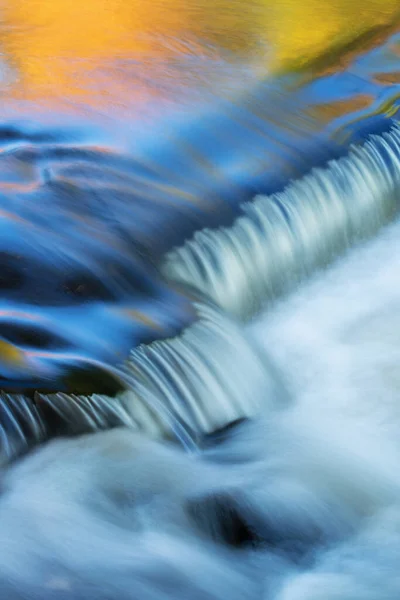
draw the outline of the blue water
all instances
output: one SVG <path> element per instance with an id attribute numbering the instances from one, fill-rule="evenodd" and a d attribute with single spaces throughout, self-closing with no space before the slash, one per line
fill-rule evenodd
<path id="1" fill-rule="evenodd" d="M 178 600 L 396 600 L 399 596 L 399 394 L 398 193 L 400 161 L 396 120 L 400 87 L 377 76 L 399 69 L 391 47 L 399 38 L 395 35 L 380 47 L 359 55 L 345 68 L 327 74 L 258 79 L 220 59 L 217 72 L 227 74 L 232 92 L 191 88 L 202 60 L 189 62 L 172 100 L 161 97 L 135 110 L 125 97 L 98 110 L 94 105 L 41 111 L 27 99 L 4 102 L 0 110 L 0 485 L 0 597 L 6 600 Z M 370 102 L 334 106 L 368 95 Z M 113 83 L 112 66 L 106 82 Z"/>
<path id="2" fill-rule="evenodd" d="M 101 114 L 81 119 L 60 115 L 55 127 L 56 114 L 46 121 L 43 117 L 17 119 L 6 106 L 0 133 L 0 178 L 2 295 L 0 311 L 1 337 L 24 352 L 23 361 L 3 360 L 0 365 L 4 389 L 74 389 L 67 379 L 72 369 L 87 369 L 90 365 L 119 364 L 137 344 L 174 335 L 193 318 L 186 291 L 172 289 L 161 277 L 157 268 L 165 253 L 205 226 L 229 225 L 237 215 L 241 204 L 258 193 L 281 191 L 289 180 L 344 154 L 351 142 L 361 143 L 369 133 L 386 131 L 393 122 L 399 86 L 374 83 L 374 73 L 387 65 L 388 48 L 397 40 L 396 36 L 381 47 L 355 59 L 346 70 L 317 78 L 303 85 L 290 78 L 254 83 L 227 99 L 201 94 L 181 116 L 176 108 L 153 127 L 142 127 L 133 117 L 126 128 L 117 111 L 110 110 L 102 122 Z M 376 98 L 370 107 L 322 122 L 306 113 L 309 107 L 349 99 L 361 93 Z M 381 107 L 389 98 L 392 111 L 389 117 Z"/>

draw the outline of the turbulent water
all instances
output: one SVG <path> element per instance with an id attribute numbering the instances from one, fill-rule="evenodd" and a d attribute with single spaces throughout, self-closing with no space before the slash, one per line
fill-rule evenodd
<path id="1" fill-rule="evenodd" d="M 398 464 L 400 427 L 398 362 L 399 348 L 400 299 L 396 283 L 400 257 L 399 224 L 393 224 L 372 243 L 359 248 L 302 287 L 299 291 L 247 326 L 245 335 L 274 360 L 291 398 L 283 403 L 278 393 L 271 396 L 262 385 L 259 389 L 260 410 L 257 419 L 239 424 L 222 434 L 204 438 L 196 453 L 186 453 L 129 429 L 104 432 L 74 440 L 54 441 L 23 460 L 4 475 L 0 517 L 4 541 L 0 564 L 2 595 L 8 598 L 200 598 L 353 599 L 398 598 L 399 583 L 397 570 L 400 517 Z M 232 362 L 230 367 L 224 364 L 225 376 L 247 378 L 246 365 Z"/>
<path id="2" fill-rule="evenodd" d="M 240 235 L 241 216 L 226 239 L 236 242 L 237 257 L 245 248 L 251 269 L 241 273 L 220 261 L 218 273 L 231 283 L 218 295 L 221 305 L 231 305 L 234 285 L 242 316 L 247 289 L 258 273 L 261 283 L 255 294 L 258 315 L 244 325 L 205 300 L 197 302 L 197 320 L 179 336 L 135 349 L 122 376 L 131 389 L 118 397 L 37 396 L 34 406 L 21 398 L 18 413 L 13 395 L 2 398 L 10 417 L 6 438 L 10 457 L 25 451 L 22 442 L 30 425 L 31 441 L 42 441 L 49 437 L 46 427 L 59 434 L 93 432 L 79 438 L 53 440 L 25 456 L 3 472 L 0 505 L 0 528 L 4 539 L 0 560 L 0 588 L 2 597 L 12 600 L 64 598 L 160 600 L 164 598 L 299 600 L 396 600 L 400 589 L 397 566 L 400 529 L 400 421 L 399 388 L 400 297 L 396 283 L 400 262 L 399 221 L 382 227 L 396 212 L 398 185 L 397 129 L 383 138 L 374 138 L 363 148 L 288 188 L 281 197 L 296 204 L 295 219 L 285 223 L 289 242 L 305 239 L 301 226 L 308 227 L 308 243 L 295 251 L 303 283 L 288 296 L 270 304 L 271 290 L 265 283 L 261 235 L 272 262 L 286 272 L 289 253 L 268 242 L 267 230 L 257 229 L 258 241 L 251 247 Z M 325 231 L 308 226 L 313 213 Z M 219 259 L 217 233 L 208 236 Z M 315 261 L 316 248 L 322 248 L 322 261 Z M 379 228 L 376 239 L 366 241 Z M 360 244 L 349 250 L 351 240 Z M 347 237 L 341 233 L 348 223 Z"/>

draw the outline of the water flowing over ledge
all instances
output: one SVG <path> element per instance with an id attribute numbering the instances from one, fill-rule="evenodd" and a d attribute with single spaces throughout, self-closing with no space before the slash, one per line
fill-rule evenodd
<path id="1" fill-rule="evenodd" d="M 270 196 L 261 196 L 242 206 L 245 213 L 232 227 L 199 231 L 193 240 L 168 255 L 164 267 L 167 276 L 199 290 L 226 311 L 242 318 L 250 316 L 318 268 L 327 264 L 357 241 L 366 239 L 394 217 L 398 208 L 398 188 L 400 181 L 400 130 L 397 126 L 389 133 L 371 137 L 362 148 L 353 147 L 348 157 L 330 163 L 327 169 L 315 169 L 306 177 L 289 185 L 284 192 Z M 259 409 L 277 401 L 286 404 L 288 396 L 279 373 L 265 350 L 260 350 L 239 323 L 211 305 L 195 303 L 198 319 L 178 336 L 141 345 L 133 350 L 122 372 L 127 390 L 115 398 L 107 395 L 37 394 L 34 399 L 4 394 L 2 398 L 3 412 L 0 425 L 2 455 L 9 459 L 54 436 L 80 434 L 122 425 L 140 430 L 153 437 L 176 437 L 187 447 L 196 444 L 196 439 L 237 419 L 254 415 Z"/>
<path id="2" fill-rule="evenodd" d="M 266 352 L 260 350 L 249 338 L 240 325 L 206 305 L 198 305 L 199 320 L 183 332 L 181 336 L 168 340 L 155 342 L 148 346 L 142 345 L 131 353 L 128 368 L 132 376 L 132 390 L 124 400 L 124 405 L 144 430 L 150 430 L 151 426 L 142 411 L 144 406 L 154 413 L 153 422 L 158 412 L 158 418 L 168 415 L 181 420 L 196 434 L 209 433 L 237 419 L 256 415 L 261 408 L 268 411 L 268 407 L 287 403 L 287 395 L 279 375 Z"/>
<path id="3" fill-rule="evenodd" d="M 400 160 L 400 128 L 396 125 L 389 133 L 372 137 L 361 147 L 352 147 L 348 156 L 329 163 L 326 169 L 315 169 L 307 176 L 290 184 L 283 192 L 268 196 L 257 196 L 253 201 L 242 206 L 245 215 L 238 218 L 231 228 L 207 229 L 198 232 L 181 247 L 173 250 L 166 257 L 163 268 L 168 278 L 190 285 L 205 294 L 227 311 L 242 318 L 248 318 L 317 269 L 323 267 L 355 243 L 370 237 L 382 226 L 391 221 L 399 208 Z"/>
<path id="4" fill-rule="evenodd" d="M 177 439 L 188 449 L 195 448 L 197 439 L 236 420 L 255 415 L 271 406 L 287 405 L 287 393 L 278 373 L 266 352 L 248 338 L 242 326 L 212 307 L 204 304 L 195 304 L 199 319 L 179 336 L 135 348 L 121 371 L 114 371 L 129 389 L 113 397 L 97 394 L 88 397 L 62 393 L 46 395 L 37 393 L 33 400 L 21 395 L 1 394 L 3 411 L 0 417 L 0 445 L 3 458 L 9 460 L 51 437 L 79 435 L 120 426 L 136 429 L 151 437 Z"/>
<path id="5" fill-rule="evenodd" d="M 370 242 L 358 247 L 248 326 L 241 325 L 249 339 L 256 337 L 281 371 L 292 395 L 289 405 L 266 403 L 266 414 L 229 431 L 213 446 L 201 447 L 196 454 L 184 452 L 171 444 L 161 443 L 128 427 L 45 444 L 4 470 L 0 500 L 0 523 L 6 546 L 0 557 L 0 596 L 9 600 L 54 600 L 62 597 L 77 600 L 164 600 L 175 599 L 212 600 L 339 600 L 399 600 L 398 547 L 400 528 L 400 420 L 398 367 L 400 352 L 400 290 L 397 284 L 400 261 L 400 223 L 399 219 Z M 97 398 L 72 400 L 71 419 L 98 430 L 102 411 L 97 407 L 97 426 L 89 407 Z M 227 345 L 220 345 L 221 357 L 213 351 L 212 337 L 207 330 L 208 346 L 202 346 L 202 357 L 223 362 Z M 65 416 L 68 409 L 68 398 L 59 396 L 48 401 Z M 230 365 L 230 376 L 240 382 L 241 366 L 239 359 Z M 221 322 L 210 314 L 208 327 L 225 333 Z"/>
<path id="6" fill-rule="evenodd" d="M 6 548 L 0 555 L 0 596 L 11 600 L 98 599 L 143 600 L 191 599 L 196 600 L 308 600 L 312 598 L 359 600 L 398 600 L 398 542 L 400 527 L 399 420 L 400 294 L 397 283 L 400 260 L 399 219 L 368 243 L 361 245 L 247 326 L 195 296 L 198 319 L 178 336 L 135 348 L 120 375 L 130 389 L 115 398 L 104 396 L 41 395 L 33 397 L 3 395 L 0 430 L 3 459 L 14 458 L 37 444 L 40 448 L 3 469 L 0 521 Z M 354 151 L 350 161 L 359 180 L 359 203 L 346 207 L 354 197 L 344 194 L 351 179 L 336 178 L 337 190 L 343 185 L 339 215 L 349 215 L 348 236 L 330 244 L 331 258 L 340 252 L 340 243 L 361 239 L 395 213 L 397 174 L 392 133 L 379 152 L 360 176 L 359 155 L 365 165 L 365 149 Z M 308 225 L 297 259 L 323 245 L 323 236 Z M 329 218 L 332 201 L 331 188 L 321 188 L 320 203 L 325 230 L 335 231 Z M 206 434 L 240 417 L 259 413 L 258 417 L 216 436 Z M 367 192 L 379 185 L 389 199 L 374 204 Z M 176 437 L 187 447 L 192 443 L 196 452 L 181 452 L 181 448 L 158 440 Z M 362 231 L 356 231 L 362 198 L 367 202 Z M 53 436 L 74 437 L 89 431 L 97 434 L 43 443 Z M 277 242 L 276 260 L 287 258 Z M 313 216 L 301 205 L 303 218 Z M 366 177 L 375 164 L 374 177 Z M 319 234 L 317 246 L 310 238 Z"/>

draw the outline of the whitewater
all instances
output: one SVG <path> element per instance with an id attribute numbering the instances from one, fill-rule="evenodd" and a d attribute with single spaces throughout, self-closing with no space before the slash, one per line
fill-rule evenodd
<path id="1" fill-rule="evenodd" d="M 93 599 L 162 600 L 169 598 L 201 600 L 398 600 L 400 592 L 399 559 L 400 525 L 400 293 L 400 222 L 396 220 L 399 198 L 399 133 L 394 130 L 292 185 L 277 198 L 254 200 L 231 228 L 198 234 L 192 242 L 168 255 L 163 269 L 198 292 L 198 319 L 179 336 L 134 349 L 123 373 L 128 389 L 116 398 L 44 396 L 40 400 L 70 422 L 61 439 L 47 440 L 43 415 L 15 408 L 15 397 L 4 396 L 15 428 L 1 431 L 8 448 L 1 484 L 0 523 L 3 539 L 0 557 L 0 597 L 11 600 Z M 280 206 L 281 225 L 267 225 Z M 24 445 L 27 430 L 38 447 Z"/>

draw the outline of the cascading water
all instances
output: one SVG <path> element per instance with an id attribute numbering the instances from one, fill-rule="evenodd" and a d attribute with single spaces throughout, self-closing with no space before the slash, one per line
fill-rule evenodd
<path id="1" fill-rule="evenodd" d="M 35 394 L 33 401 L 22 395 L 3 394 L 4 413 L 0 417 L 0 431 L 3 437 L 2 447 L 5 458 L 10 459 L 31 446 L 58 435 L 72 435 L 119 426 L 127 426 L 157 438 L 178 438 L 196 446 L 196 440 L 236 420 L 253 416 L 268 405 L 285 405 L 288 401 L 287 391 L 268 354 L 258 348 L 254 340 L 248 340 L 240 325 L 211 306 L 203 303 L 197 305 L 198 320 L 177 337 L 140 346 L 132 351 L 130 358 L 122 368 L 112 371 L 113 375 L 121 380 L 121 385 L 129 389 L 112 398 L 104 395 L 81 396 L 59 393 L 50 395 Z"/>
<path id="2" fill-rule="evenodd" d="M 388 37 L 399 15 L 396 0 L 369 0 L 361 7 L 341 1 L 297 3 L 262 0 L 245 3 L 162 0 L 147 8 L 144 2 L 51 0 L 33 3 L 7 0 L 1 8 L 0 241 L 0 390 L 0 596 L 10 600 L 399 600 L 400 590 L 398 571 L 400 536 L 400 376 L 400 297 L 396 280 L 399 267 L 400 128 L 389 126 L 399 107 L 399 35 Z M 312 65 L 303 81 L 292 73 L 272 78 L 272 70 L 289 64 L 297 68 Z M 382 44 L 364 55 L 351 53 L 371 35 Z M 343 53 L 340 70 L 321 72 Z M 359 23 L 348 29 L 358 11 Z"/>
<path id="3" fill-rule="evenodd" d="M 179 447 L 154 440 L 130 428 L 119 429 L 69 440 L 54 441 L 23 459 L 4 474 L 0 511 L 0 523 L 7 540 L 7 553 L 0 554 L 0 578 L 2 594 L 9 599 L 108 598 L 163 600 L 170 598 L 276 600 L 345 600 L 398 599 L 398 575 L 400 420 L 398 379 L 400 302 L 397 280 L 400 224 L 396 222 L 382 231 L 377 239 L 357 248 L 243 329 L 244 336 L 270 355 L 289 392 L 290 402 L 268 402 L 259 409 L 258 417 L 205 440 L 196 454 L 182 452 Z M 227 365 L 223 358 L 225 381 L 239 381 L 240 361 Z M 208 365 L 210 378 L 215 364 Z M 195 368 L 191 382 L 197 382 Z"/>
<path id="4" fill-rule="evenodd" d="M 197 289 L 211 298 L 224 309 L 242 318 L 251 316 L 262 306 L 298 283 L 317 268 L 324 266 L 356 242 L 370 237 L 383 225 L 391 220 L 399 209 L 400 159 L 400 130 L 396 127 L 390 133 L 372 137 L 363 147 L 351 149 L 349 156 L 337 161 L 332 161 L 326 169 L 315 169 L 310 175 L 289 185 L 283 192 L 270 197 L 261 196 L 242 206 L 245 215 L 238 218 L 232 227 L 200 231 L 182 247 L 174 250 L 165 259 L 164 270 L 167 276 Z"/>
<path id="5" fill-rule="evenodd" d="M 287 403 L 287 394 L 277 372 L 266 353 L 258 352 L 254 342 L 249 341 L 240 326 L 214 309 L 204 305 L 198 305 L 199 320 L 179 337 L 140 347 L 132 353 L 127 367 L 132 377 L 131 391 L 124 397 L 123 404 L 135 418 L 136 422 L 141 423 L 141 415 L 134 412 L 146 407 L 157 411 L 158 417 L 162 416 L 159 405 L 173 417 L 180 418 L 196 435 L 209 433 L 225 426 L 231 421 L 256 415 L 262 407 Z M 146 425 L 148 419 L 143 421 L 142 428 L 147 431 Z"/>
<path id="6" fill-rule="evenodd" d="M 309 240 L 296 255 L 303 283 L 285 299 L 268 304 L 276 289 L 264 284 L 264 262 L 258 259 L 263 241 L 259 230 L 257 243 L 247 249 L 246 238 L 240 238 L 252 271 L 239 281 L 236 270 L 223 272 L 227 280 L 231 272 L 240 299 L 235 312 L 244 316 L 245 287 L 260 276 L 262 283 L 256 288 L 258 316 L 247 324 L 236 322 L 208 303 L 197 303 L 198 320 L 176 337 L 137 348 L 122 371 L 133 388 L 116 397 L 36 396 L 35 409 L 20 396 L 18 413 L 13 395 L 2 398 L 10 408 L 8 430 L 3 426 L 9 457 L 24 451 L 24 435 L 33 444 L 51 437 L 49 423 L 56 422 L 59 436 L 96 431 L 95 435 L 51 441 L 4 471 L 0 504 L 0 526 L 7 542 L 7 552 L 0 554 L 0 590 L 10 600 L 94 599 L 163 600 L 169 598 L 275 600 L 397 600 L 400 588 L 397 572 L 400 516 L 400 459 L 399 350 L 400 298 L 396 281 L 400 262 L 399 221 L 381 228 L 396 212 L 397 182 L 396 149 L 398 130 L 380 140 L 375 138 L 366 148 L 291 187 L 291 194 L 320 185 L 315 217 L 301 194 L 296 199 L 296 208 L 309 218 L 290 221 L 293 239 Z M 195 452 L 184 452 L 174 441 L 177 423 L 193 441 Z M 323 215 L 323 207 L 342 217 L 332 225 L 332 218 L 319 219 L 327 235 L 311 226 L 306 234 L 302 227 Z M 287 264 L 287 255 L 265 239 L 267 251 L 274 247 L 274 264 Z M 364 241 L 329 267 L 327 261 L 350 249 L 350 241 Z M 226 303 L 220 291 L 220 305 L 232 306 L 232 289 L 226 285 Z M 323 203 L 322 189 L 331 193 L 332 205 Z M 321 262 L 315 259 L 316 248 L 327 249 Z M 364 240 L 380 227 L 379 235 L 372 242 Z M 339 235 L 342 225 L 348 224 L 347 235 Z"/>

